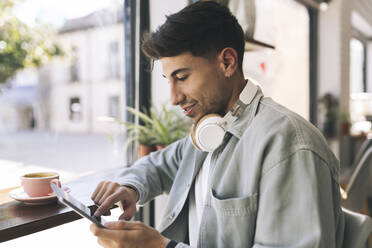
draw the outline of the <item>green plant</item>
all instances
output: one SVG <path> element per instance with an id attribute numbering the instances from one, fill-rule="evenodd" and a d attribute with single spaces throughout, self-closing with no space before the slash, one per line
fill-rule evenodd
<path id="1" fill-rule="evenodd" d="M 319 100 L 323 109 L 323 115 L 324 120 L 321 128 L 323 133 L 327 138 L 331 138 L 336 136 L 337 134 L 338 112 L 339 114 L 339 103 L 337 97 L 330 93 L 325 93 Z"/>
<path id="2" fill-rule="evenodd" d="M 166 146 L 180 139 L 185 137 L 189 131 L 191 123 L 184 118 L 183 118 L 174 110 L 166 107 L 166 105 L 162 105 L 160 111 L 153 107 L 151 108 L 149 114 L 146 110 L 142 112 L 127 106 L 127 110 L 133 115 L 138 117 L 143 124 L 138 125 L 131 123 L 126 122 L 122 123 L 127 127 L 131 137 L 130 142 L 137 140 L 141 144 L 153 146 L 156 145 L 161 145 Z"/>
<path id="3" fill-rule="evenodd" d="M 350 123 L 350 116 L 348 112 L 346 111 L 340 111 L 339 114 L 340 122 L 343 123 Z"/>
<path id="4" fill-rule="evenodd" d="M 154 146 L 159 145 L 166 146 L 176 141 L 185 137 L 189 132 L 191 126 L 191 122 L 182 117 L 174 110 L 162 105 L 160 111 L 153 107 L 151 108 L 149 113 L 146 111 L 140 111 L 130 107 L 125 108 L 133 115 L 139 118 L 142 124 L 137 124 L 118 120 L 114 118 L 102 116 L 98 118 L 100 121 L 109 122 L 115 122 L 126 127 L 128 134 L 125 149 L 126 150 L 130 144 L 136 141 L 140 144 L 150 146 Z M 109 134 L 109 138 L 112 142 L 113 137 Z"/>

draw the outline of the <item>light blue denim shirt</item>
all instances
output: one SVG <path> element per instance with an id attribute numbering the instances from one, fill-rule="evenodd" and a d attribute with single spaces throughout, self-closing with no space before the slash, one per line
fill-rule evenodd
<path id="1" fill-rule="evenodd" d="M 322 247 L 327 248 L 342 247 L 344 231 L 344 217 L 340 204 L 340 194 L 338 181 L 339 163 L 328 147 L 326 141 L 317 129 L 301 117 L 276 103 L 269 98 L 264 98 L 259 90 L 254 99 L 248 106 L 241 117 L 229 128 L 222 145 L 214 151 L 212 156 L 208 191 L 199 231 L 198 247 Z M 188 137 L 169 146 L 161 151 L 155 152 L 139 160 L 131 167 L 123 171 L 118 180 L 119 184 L 135 187 L 139 194 L 139 204 L 143 204 L 164 192 L 169 194 L 165 215 L 160 228 L 161 233 L 167 237 L 180 242 L 176 247 L 187 247 L 188 231 L 188 196 L 195 178 L 207 154 L 196 150 Z"/>

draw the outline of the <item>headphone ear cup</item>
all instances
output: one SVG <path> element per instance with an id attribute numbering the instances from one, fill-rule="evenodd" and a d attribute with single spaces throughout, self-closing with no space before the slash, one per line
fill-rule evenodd
<path id="1" fill-rule="evenodd" d="M 195 136 L 196 129 L 198 125 L 199 121 L 198 123 L 192 125 L 190 134 L 190 138 L 195 148 L 201 151 L 203 151 L 198 145 L 196 141 Z"/>
<path id="2" fill-rule="evenodd" d="M 211 152 L 217 148 L 222 142 L 225 132 L 225 130 L 218 124 L 222 119 L 222 117 L 216 114 L 209 114 L 200 119 L 197 124 L 193 126 L 191 133 L 191 139 L 193 143 L 196 148 L 202 151 Z"/>

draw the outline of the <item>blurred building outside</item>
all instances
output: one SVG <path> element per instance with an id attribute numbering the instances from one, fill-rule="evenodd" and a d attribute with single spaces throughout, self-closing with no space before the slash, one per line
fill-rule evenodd
<path id="1" fill-rule="evenodd" d="M 100 122 L 97 118 L 101 116 L 109 116 L 122 120 L 124 112 L 125 92 L 123 81 L 124 75 L 124 35 L 122 13 L 122 6 L 112 9 L 104 9 L 83 17 L 69 20 L 65 24 L 58 32 L 56 39 L 67 55 L 54 60 L 50 63 L 39 68 L 28 68 L 18 73 L 16 77 L 1 88 L 0 103 L 0 132 L 27 130 L 45 130 L 53 132 L 68 132 L 103 133 L 112 131 L 112 124 Z"/>

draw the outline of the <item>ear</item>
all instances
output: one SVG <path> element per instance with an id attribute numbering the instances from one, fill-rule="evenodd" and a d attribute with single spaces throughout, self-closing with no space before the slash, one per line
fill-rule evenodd
<path id="1" fill-rule="evenodd" d="M 225 77 L 230 78 L 236 71 L 238 67 L 238 55 L 235 49 L 230 47 L 226 47 L 220 52 L 219 56 L 219 60 L 222 71 L 224 73 Z"/>

